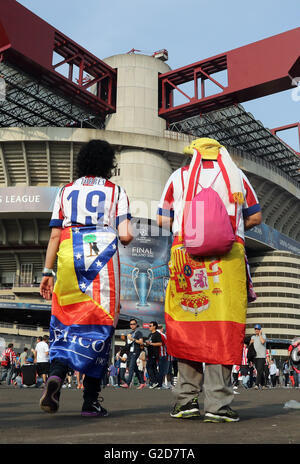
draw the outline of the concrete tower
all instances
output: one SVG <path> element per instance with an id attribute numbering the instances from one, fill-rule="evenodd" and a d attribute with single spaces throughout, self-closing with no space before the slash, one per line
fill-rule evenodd
<path id="1" fill-rule="evenodd" d="M 117 112 L 106 119 L 106 130 L 120 132 L 120 150 L 117 156 L 118 160 L 117 175 L 111 179 L 124 187 L 130 199 L 132 212 L 134 216 L 150 218 L 155 219 L 157 202 L 160 198 L 163 188 L 172 171 L 168 161 L 158 153 L 147 148 L 147 140 L 152 137 L 159 138 L 163 137 L 166 126 L 166 121 L 158 116 L 158 74 L 168 72 L 171 68 L 164 62 L 151 56 L 135 54 L 122 54 L 107 58 L 103 60 L 112 67 L 118 69 L 117 92 Z M 122 145 L 121 136 L 123 132 L 132 134 L 132 140 L 137 134 L 146 136 L 144 148 L 127 148 Z"/>

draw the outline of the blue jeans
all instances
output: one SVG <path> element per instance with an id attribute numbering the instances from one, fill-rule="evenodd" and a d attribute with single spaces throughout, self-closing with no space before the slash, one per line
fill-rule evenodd
<path id="1" fill-rule="evenodd" d="M 38 388 L 43 384 L 43 380 L 42 377 L 37 377 L 36 382 L 36 383 L 29 386 L 28 387 L 34 387 Z M 24 387 L 21 376 L 17 376 L 15 380 L 19 388 L 23 388 Z M 27 385 L 25 386 L 26 388 L 27 386 Z"/>
<path id="2" fill-rule="evenodd" d="M 242 376 L 242 383 L 245 388 L 249 388 L 249 385 L 250 375 L 245 375 L 247 376 Z"/>
<path id="3" fill-rule="evenodd" d="M 295 387 L 300 387 L 300 373 L 297 373 L 295 370 L 294 375 L 295 383 Z"/>
<path id="4" fill-rule="evenodd" d="M 162 356 L 159 358 L 158 367 L 158 379 L 159 387 L 161 387 L 164 379 L 165 375 L 167 375 L 169 369 L 169 365 L 168 356 Z"/>
<path id="5" fill-rule="evenodd" d="M 134 373 L 136 374 L 140 384 L 142 384 L 144 383 L 144 379 L 142 377 L 142 371 L 139 370 L 136 362 L 140 354 L 141 353 L 130 353 L 129 361 L 129 365 L 128 370 L 129 368 L 129 373 L 127 381 L 128 386 L 131 383 Z"/>
<path id="6" fill-rule="evenodd" d="M 12 366 L 8 366 L 10 367 L 5 367 L 3 368 L 3 372 L 1 380 L 2 381 L 6 380 L 7 385 L 10 385 L 11 383 L 12 376 L 14 371 L 14 367 Z"/>

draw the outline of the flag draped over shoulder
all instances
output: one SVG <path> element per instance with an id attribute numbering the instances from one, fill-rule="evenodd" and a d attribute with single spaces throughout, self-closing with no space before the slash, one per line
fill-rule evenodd
<path id="1" fill-rule="evenodd" d="M 230 365 L 241 363 L 242 349 L 244 340 L 247 300 L 244 248 L 242 244 L 235 242 L 230 252 L 223 256 L 196 259 L 187 253 L 182 243 L 177 239 L 172 246 L 169 266 L 170 278 L 166 294 L 165 307 L 165 318 L 168 337 L 167 348 L 170 355 L 179 358 L 208 363 Z"/>
<path id="2" fill-rule="evenodd" d="M 101 378 L 107 366 L 111 340 L 118 319 L 120 306 L 119 295 L 120 285 L 119 270 L 118 241 L 115 231 L 109 227 L 69 227 L 62 230 L 61 242 L 58 253 L 57 279 L 54 289 L 52 303 L 52 312 L 50 324 L 50 360 L 59 359 L 72 368 L 93 377 Z"/>

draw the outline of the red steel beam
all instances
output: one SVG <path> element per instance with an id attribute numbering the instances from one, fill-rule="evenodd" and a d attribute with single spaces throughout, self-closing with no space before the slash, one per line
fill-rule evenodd
<path id="1" fill-rule="evenodd" d="M 4 62 L 10 63 L 40 79 L 40 81 L 72 98 L 74 102 L 105 116 L 116 111 L 116 89 L 117 71 L 89 52 L 20 4 L 15 0 L 0 0 L 0 53 Z M 87 90 L 88 86 L 84 78 L 84 72 L 88 73 L 97 86 L 96 95 Z M 66 76 L 59 72 L 61 65 L 69 65 L 69 71 Z M 79 81 L 74 80 L 73 71 L 75 65 L 79 67 Z M 58 63 L 54 64 L 54 55 L 55 51 L 61 58 Z"/>
<path id="2" fill-rule="evenodd" d="M 292 88 L 296 85 L 292 79 L 300 75 L 300 27 L 271 37 L 189 65 L 163 74 L 159 75 L 159 85 L 162 98 L 158 114 L 169 122 L 177 121 L 192 116 L 231 105 L 255 99 Z M 194 81 L 194 94 L 189 96 L 187 103 L 174 106 L 174 91 L 180 89 L 179 85 Z M 209 79 L 220 87 L 217 94 L 204 96 L 204 82 Z M 220 84 L 212 75 L 217 72 L 227 70 L 227 88 Z M 202 96 L 198 98 L 198 82 L 201 78 Z"/>
<path id="3" fill-rule="evenodd" d="M 290 75 L 292 79 L 296 79 L 298 82 L 300 79 L 300 57 L 299 57 L 292 67 L 289 72 L 289 76 Z"/>
<path id="4" fill-rule="evenodd" d="M 277 131 L 278 132 L 286 130 L 293 128 L 298 128 L 298 136 L 299 150 L 300 148 L 300 123 L 298 122 L 299 123 L 294 123 L 279 127 L 271 129 L 270 131 L 273 135 L 277 135 Z M 297 150 L 291 149 L 299 156 L 300 156 L 300 152 L 295 151 Z M 286 142 L 283 142 L 287 145 L 291 148 Z"/>

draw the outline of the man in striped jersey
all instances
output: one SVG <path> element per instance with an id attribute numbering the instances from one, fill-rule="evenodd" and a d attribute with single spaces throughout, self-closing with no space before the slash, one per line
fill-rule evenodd
<path id="1" fill-rule="evenodd" d="M 2 354 L 2 360 L 1 365 L 3 369 L 3 371 L 1 381 L 7 380 L 6 381 L 7 385 L 11 385 L 11 381 L 16 361 L 16 354 L 13 350 L 14 345 L 12 344 L 14 343 L 9 343 L 7 348 Z"/>
<path id="2" fill-rule="evenodd" d="M 231 373 L 232 365 L 240 365 L 244 338 L 247 302 L 246 282 L 245 243 L 244 231 L 260 223 L 262 219 L 259 204 L 255 193 L 245 174 L 235 165 L 225 147 L 215 140 L 207 138 L 201 138 L 193 141 L 184 151 L 193 156 L 190 166 L 180 168 L 172 174 L 166 184 L 159 203 L 157 221 L 159 226 L 171 229 L 174 237 L 169 265 L 170 279 L 166 293 L 165 310 L 166 329 L 168 336 L 168 352 L 178 359 L 179 381 L 177 385 L 176 403 L 170 416 L 177 418 L 188 418 L 200 415 L 198 397 L 203 381 L 203 363 L 205 363 L 204 386 L 204 400 L 205 422 L 234 422 L 239 420 L 238 414 L 229 407 L 234 397 L 231 382 Z M 194 256 L 187 253 L 184 243 L 184 211 L 200 191 L 209 187 L 215 191 L 223 203 L 232 226 L 234 242 L 230 251 L 220 256 Z M 203 217 L 196 219 L 195 231 L 201 231 L 203 222 Z"/>

